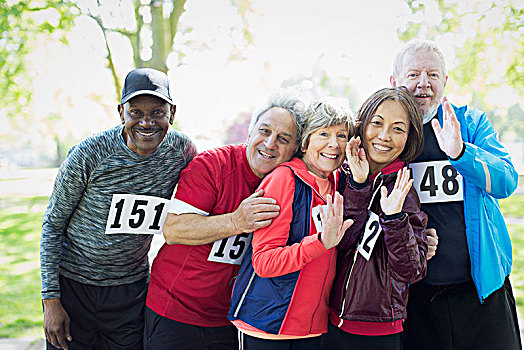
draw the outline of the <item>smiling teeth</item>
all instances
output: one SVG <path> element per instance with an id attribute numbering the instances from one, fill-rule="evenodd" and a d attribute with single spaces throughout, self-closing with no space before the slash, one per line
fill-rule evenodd
<path id="1" fill-rule="evenodd" d="M 154 135 L 154 132 L 144 133 L 146 132 L 138 132 L 140 135 L 145 136 L 150 136 Z"/>
<path id="2" fill-rule="evenodd" d="M 380 145 L 373 145 L 374 147 L 375 148 L 381 151 L 388 151 L 392 148 Z"/>
<path id="3" fill-rule="evenodd" d="M 274 158 L 274 156 L 263 151 L 258 150 L 260 151 L 259 152 L 263 157 L 268 158 Z"/>
<path id="4" fill-rule="evenodd" d="M 338 158 L 338 155 L 334 155 L 322 153 L 320 154 L 325 157 L 330 159 L 334 159 Z"/>

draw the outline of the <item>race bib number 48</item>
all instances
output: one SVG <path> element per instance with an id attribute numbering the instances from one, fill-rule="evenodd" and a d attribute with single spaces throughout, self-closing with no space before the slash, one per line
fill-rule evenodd
<path id="1" fill-rule="evenodd" d="M 105 234 L 161 234 L 162 230 L 167 214 L 166 207 L 170 200 L 158 197 L 141 195 L 121 194 L 113 194 L 111 205 L 106 226 Z"/>
<path id="2" fill-rule="evenodd" d="M 454 167 L 446 160 L 441 161 L 437 161 L 417 163 L 410 164 L 414 179 L 413 186 L 415 187 L 421 203 L 447 202 L 454 201 L 463 201 L 463 181 L 462 177 Z"/>

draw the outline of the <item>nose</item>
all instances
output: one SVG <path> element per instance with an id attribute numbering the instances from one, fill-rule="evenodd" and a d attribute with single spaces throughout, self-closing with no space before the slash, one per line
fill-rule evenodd
<path id="1" fill-rule="evenodd" d="M 276 144 L 277 138 L 276 140 L 276 135 L 272 134 L 266 138 L 264 144 L 266 148 L 270 149 L 274 149 L 276 148 Z"/>
<path id="2" fill-rule="evenodd" d="M 417 87 L 422 88 L 426 88 L 430 87 L 428 76 L 427 72 L 423 71 L 422 71 L 419 77 L 419 80 L 417 84 Z"/>
<path id="3" fill-rule="evenodd" d="M 335 148 L 339 147 L 338 146 L 337 138 L 336 135 L 331 135 L 328 141 L 328 147 Z"/>
<path id="4" fill-rule="evenodd" d="M 152 117 L 147 113 L 148 114 L 144 114 L 140 121 L 140 125 L 144 127 L 148 127 L 152 126 L 156 124 L 156 122 L 154 118 L 150 118 Z"/>
<path id="5" fill-rule="evenodd" d="M 378 137 L 381 140 L 388 141 L 390 138 L 389 132 L 387 128 L 381 128 L 383 129 L 379 132 Z"/>

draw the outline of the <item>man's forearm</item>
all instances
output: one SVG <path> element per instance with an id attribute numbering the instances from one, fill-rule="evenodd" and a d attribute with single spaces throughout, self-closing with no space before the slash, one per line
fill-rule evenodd
<path id="1" fill-rule="evenodd" d="M 169 244 L 199 245 L 211 243 L 218 240 L 242 233 L 240 229 L 236 228 L 234 222 L 232 213 L 219 215 L 205 216 L 191 213 L 178 215 L 170 213 L 167 217 L 163 228 L 163 232 L 166 242 Z"/>

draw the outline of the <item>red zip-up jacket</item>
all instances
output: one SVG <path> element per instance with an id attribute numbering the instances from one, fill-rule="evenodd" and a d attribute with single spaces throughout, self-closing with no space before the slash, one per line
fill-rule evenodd
<path id="1" fill-rule="evenodd" d="M 327 329 L 330 293 L 336 269 L 336 248 L 326 250 L 318 238 L 318 234 L 312 216 L 308 214 L 309 232 L 301 232 L 302 239 L 298 242 L 289 244 L 290 230 L 292 225 L 294 204 L 311 213 L 313 207 L 326 204 L 325 199 L 320 196 L 318 186 L 314 176 L 310 174 L 302 160 L 295 158 L 291 161 L 283 163 L 271 173 L 265 177 L 259 188 L 264 189 L 264 196 L 274 198 L 281 209 L 279 216 L 275 218 L 270 226 L 255 231 L 252 242 L 253 254 L 244 258 L 238 279 L 235 283 L 229 320 L 239 319 L 252 326 L 268 333 L 297 336 L 325 333 Z M 296 198 L 295 183 L 295 176 L 312 189 L 309 202 L 306 197 Z M 329 176 L 332 188 L 336 188 L 337 172 Z"/>

